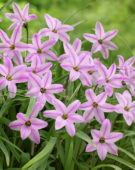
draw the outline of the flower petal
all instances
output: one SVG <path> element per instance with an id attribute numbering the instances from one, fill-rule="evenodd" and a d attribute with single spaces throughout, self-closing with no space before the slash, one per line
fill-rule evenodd
<path id="1" fill-rule="evenodd" d="M 66 125 L 66 129 L 68 133 L 70 136 L 74 136 L 75 134 L 75 129 L 74 124 L 67 120 Z"/>
<path id="2" fill-rule="evenodd" d="M 79 100 L 76 100 L 70 104 L 67 108 L 67 114 L 71 114 L 76 112 L 80 106 L 80 104 L 81 104 Z"/>
<path id="3" fill-rule="evenodd" d="M 96 147 L 95 147 L 90 144 L 89 143 L 86 147 L 85 152 L 91 152 L 96 150 Z"/>
<path id="4" fill-rule="evenodd" d="M 18 120 L 14 120 L 16 121 L 11 122 L 9 125 L 10 128 L 14 130 L 20 130 L 21 128 L 24 124 L 24 123 Z"/>
<path id="5" fill-rule="evenodd" d="M 61 115 L 62 114 L 57 113 L 59 112 L 55 110 L 46 110 L 48 111 L 44 111 L 43 114 L 45 117 L 56 119 L 57 117 Z"/>
<path id="6" fill-rule="evenodd" d="M 32 129 L 31 130 L 31 134 L 30 132 L 29 138 L 37 144 L 41 143 L 40 142 L 40 138 L 38 130 Z"/>
<path id="7" fill-rule="evenodd" d="M 97 150 L 99 158 L 103 161 L 105 159 L 107 152 L 107 146 L 103 144 L 100 144 L 100 142 L 97 146 Z"/>
<path id="8" fill-rule="evenodd" d="M 83 37 L 87 40 L 94 43 L 98 41 L 96 40 L 98 40 L 96 35 L 93 34 L 89 34 L 85 33 L 84 35 L 83 33 Z"/>
<path id="9" fill-rule="evenodd" d="M 108 40 L 107 41 L 112 39 L 118 32 L 118 30 L 112 30 L 107 32 L 106 32 L 104 36 L 104 40 Z"/>
<path id="10" fill-rule="evenodd" d="M 113 143 L 117 141 L 123 137 L 123 134 L 118 132 L 111 132 L 109 136 L 107 137 L 106 138 L 106 142 L 109 143 Z"/>
<path id="11" fill-rule="evenodd" d="M 31 118 L 31 124 L 32 128 L 36 129 L 39 130 L 37 129 L 41 129 L 45 128 L 48 124 L 47 122 L 36 118 Z"/>
<path id="12" fill-rule="evenodd" d="M 98 37 L 98 39 L 102 39 L 104 35 L 104 29 L 101 23 L 99 22 L 97 22 L 96 25 L 95 32 Z"/>
<path id="13" fill-rule="evenodd" d="M 55 129 L 58 130 L 62 128 L 66 125 L 66 121 L 59 116 L 56 118 L 55 125 Z"/>
<path id="14" fill-rule="evenodd" d="M 102 123 L 102 126 L 100 130 L 102 134 L 102 136 L 106 137 L 107 136 L 110 134 L 111 126 L 110 120 L 109 119 L 105 119 Z"/>
<path id="15" fill-rule="evenodd" d="M 25 125 L 21 127 L 21 137 L 23 140 L 27 138 L 30 134 L 31 132 L 31 128 L 30 127 L 26 127 Z"/>

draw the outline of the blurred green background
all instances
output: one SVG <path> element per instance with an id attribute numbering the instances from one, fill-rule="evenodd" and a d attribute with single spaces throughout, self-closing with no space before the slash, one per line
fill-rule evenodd
<path id="1" fill-rule="evenodd" d="M 56 17 L 64 23 L 73 25 L 74 24 L 81 23 L 76 26 L 74 31 L 70 33 L 71 37 L 71 42 L 77 37 L 81 38 L 84 41 L 82 34 L 88 32 L 94 33 L 94 29 L 96 21 L 101 21 L 104 27 L 105 31 L 114 29 L 118 29 L 119 31 L 118 35 L 114 38 L 113 42 L 114 42 L 119 46 L 119 50 L 110 54 L 115 56 L 119 54 L 123 55 L 126 59 L 134 55 L 135 55 L 135 6 L 134 4 L 135 0 L 14 0 L 14 2 L 18 3 L 22 9 L 26 3 L 30 2 L 30 9 L 29 13 L 35 13 L 38 17 L 38 21 L 31 21 L 29 25 L 30 27 L 30 37 L 34 33 L 39 31 L 39 30 L 47 25 L 44 19 L 44 13 L 48 13 L 54 17 Z M 9 34 L 12 34 L 6 30 L 11 23 L 4 15 L 7 12 L 12 12 L 12 0 L 7 6 L 0 14 L 0 18 L 4 21 L 0 25 L 1 28 Z M 0 8 L 8 1 L 6 0 L 0 0 Z"/>

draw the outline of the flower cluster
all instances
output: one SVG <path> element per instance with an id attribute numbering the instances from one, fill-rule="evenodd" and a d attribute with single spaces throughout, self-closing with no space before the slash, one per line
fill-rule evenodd
<path id="1" fill-rule="evenodd" d="M 45 14 L 45 18 L 48 28 L 44 28 L 32 36 L 32 44 L 21 42 L 22 27 L 27 28 L 29 21 L 37 19 L 38 18 L 34 14 L 28 15 L 29 4 L 26 5 L 22 11 L 15 2 L 13 6 L 14 13 L 7 13 L 6 17 L 14 23 L 8 29 L 14 29 L 11 38 L 8 38 L 7 34 L 2 30 L 0 30 L 0 39 L 3 41 L 0 44 L 0 52 L 2 52 L 3 64 L 0 64 L 0 88 L 1 90 L 7 87 L 11 98 L 15 98 L 17 91 L 16 83 L 27 83 L 27 91 L 26 96 L 37 99 L 35 105 L 31 113 L 28 117 L 22 113 L 17 113 L 17 119 L 9 124 L 9 127 L 14 130 L 19 130 L 21 133 L 21 138 L 25 139 L 28 137 L 37 144 L 40 142 L 40 138 L 38 130 L 47 127 L 48 123 L 37 118 L 39 112 L 44 109 L 45 104 L 47 102 L 54 106 L 55 110 L 45 110 L 43 113 L 44 117 L 55 119 L 55 130 L 62 129 L 65 125 L 66 130 L 70 136 L 75 136 L 75 123 L 85 123 L 90 121 L 94 116 L 101 125 L 100 131 L 96 130 L 91 130 L 94 145 L 87 144 L 86 152 L 90 152 L 96 149 L 101 160 L 105 159 L 107 151 L 113 154 L 117 155 L 117 146 L 113 143 L 122 138 L 122 133 L 116 133 L 114 132 L 110 133 L 111 126 L 110 119 L 105 119 L 104 112 L 115 112 L 122 114 L 127 124 L 130 126 L 135 118 L 135 104 L 132 100 L 130 92 L 135 96 L 135 68 L 132 66 L 135 60 L 135 56 L 124 62 L 123 56 L 118 56 L 119 62 L 119 67 L 114 63 L 108 68 L 103 64 L 102 64 L 98 58 L 94 59 L 93 54 L 100 51 L 104 59 L 108 59 L 109 55 L 109 50 L 117 50 L 117 46 L 112 42 L 110 40 L 119 32 L 116 30 L 109 31 L 105 33 L 102 24 L 99 22 L 96 23 L 95 31 L 95 35 L 86 33 L 83 35 L 85 39 L 93 43 L 91 51 L 82 51 L 81 47 L 82 43 L 80 39 L 76 38 L 72 45 L 70 42 L 70 36 L 66 33 L 75 29 L 73 26 L 62 24 L 58 19 L 54 18 L 48 14 Z M 82 103 L 78 100 L 73 101 L 67 107 L 63 102 L 56 98 L 55 94 L 59 93 L 64 91 L 64 86 L 61 84 L 56 84 L 52 83 L 52 73 L 51 68 L 54 62 L 59 63 L 61 68 L 69 72 L 69 81 L 73 82 L 78 79 L 81 81 L 82 85 L 88 88 L 85 93 L 88 102 Z M 54 46 L 59 41 L 63 42 L 64 54 L 59 56 L 55 53 Z M 127 90 L 122 94 L 113 92 L 114 88 L 123 88 L 123 82 L 126 84 L 129 91 Z M 111 97 L 114 93 L 119 104 L 115 105 L 107 103 L 107 98 Z M 102 88 L 101 92 L 97 95 L 93 87 Z M 84 114 L 80 115 L 76 110 L 84 110 Z M 26 52 L 25 60 L 22 56 L 22 52 Z M 43 41 L 42 37 L 47 37 L 49 40 Z"/>

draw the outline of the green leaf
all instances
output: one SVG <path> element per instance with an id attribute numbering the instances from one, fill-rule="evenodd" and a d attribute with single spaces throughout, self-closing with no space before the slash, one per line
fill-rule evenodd
<path id="1" fill-rule="evenodd" d="M 69 99 L 68 104 L 69 104 L 74 97 L 75 97 L 79 90 L 81 86 L 81 82 L 77 87 L 72 95 Z"/>
<path id="2" fill-rule="evenodd" d="M 10 156 L 8 150 L 7 150 L 5 145 L 4 145 L 2 141 L 0 141 L 0 148 L 2 151 L 4 153 L 7 165 L 8 166 L 9 166 L 10 158 Z"/>
<path id="3" fill-rule="evenodd" d="M 28 109 L 27 107 L 26 118 L 28 118 L 32 111 L 34 107 L 36 100 L 36 98 L 31 98 L 29 104 Z"/>
<path id="4" fill-rule="evenodd" d="M 8 98 L 5 102 L 0 111 L 0 119 L 8 109 L 12 103 L 13 102 L 11 98 Z"/>
<path id="5" fill-rule="evenodd" d="M 124 153 L 128 156 L 135 161 L 135 156 L 131 153 L 122 148 L 118 147 L 119 150 Z"/>
<path id="6" fill-rule="evenodd" d="M 53 136 L 50 140 L 50 142 L 49 140 L 47 144 L 43 149 L 40 153 L 39 153 L 27 163 L 22 167 L 22 170 L 27 168 L 33 164 L 40 160 L 44 157 L 46 157 L 50 152 L 51 154 L 51 152 L 54 147 L 56 142 L 56 138 L 54 137 Z"/>
<path id="7" fill-rule="evenodd" d="M 93 142 L 91 138 L 85 133 L 82 131 L 77 131 L 75 135 L 81 139 L 85 141 L 89 144 L 93 145 L 95 148 L 96 146 Z"/>
<path id="8" fill-rule="evenodd" d="M 117 156 L 113 155 L 107 154 L 107 157 L 116 161 L 132 169 L 133 170 L 135 170 L 135 166 L 131 163 Z"/>
<path id="9" fill-rule="evenodd" d="M 72 159 L 73 155 L 73 139 L 71 139 L 69 148 L 66 160 L 65 164 L 65 168 L 63 169 L 68 170 L 70 169 L 71 170 Z"/>
<path id="10" fill-rule="evenodd" d="M 96 170 L 100 168 L 107 167 L 114 168 L 112 169 L 119 170 L 123 170 L 121 168 L 115 165 L 111 164 L 103 164 L 99 165 L 91 169 L 92 170 Z M 109 168 L 109 170 L 110 170 L 110 169 Z"/>

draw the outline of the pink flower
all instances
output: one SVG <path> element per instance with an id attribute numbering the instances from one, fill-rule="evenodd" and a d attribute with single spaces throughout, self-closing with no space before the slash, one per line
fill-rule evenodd
<path id="1" fill-rule="evenodd" d="M 80 105 L 80 101 L 78 100 L 77 100 L 72 103 L 67 107 L 60 101 L 59 100 L 55 100 L 54 99 L 53 104 L 56 110 L 50 110 L 44 111 L 44 116 L 47 117 L 51 118 L 56 119 L 55 124 L 55 129 L 57 130 L 63 128 L 65 125 L 67 132 L 68 132 L 70 136 L 74 136 L 75 132 L 75 130 L 74 123 L 78 123 L 83 122 L 83 120 L 82 116 L 81 116 L 77 114 L 75 114 L 76 110 L 78 110 L 78 109 Z"/>
<path id="2" fill-rule="evenodd" d="M 111 128 L 111 124 L 109 119 L 105 119 L 100 130 L 101 131 L 95 130 L 91 130 L 92 138 L 93 136 L 93 141 L 96 146 L 94 146 L 90 144 L 88 144 L 86 148 L 86 152 L 91 152 L 95 150 L 97 150 L 98 155 L 101 160 L 104 160 L 106 156 L 107 152 L 112 153 L 110 154 L 118 155 L 117 146 L 113 143 L 119 140 L 123 137 L 123 134 L 118 132 L 110 132 Z"/>
<path id="3" fill-rule="evenodd" d="M 38 56 L 40 59 L 43 64 L 45 62 L 45 58 L 49 60 L 53 60 L 53 61 L 57 60 L 57 58 L 55 54 L 49 50 L 56 42 L 55 40 L 48 40 L 42 44 L 41 41 L 41 36 L 38 34 L 34 34 L 32 38 L 32 43 L 34 44 L 27 46 L 30 48 L 28 48 L 30 52 L 30 54 L 26 57 L 25 61 L 28 62 L 32 60 L 35 56 Z"/>
<path id="4" fill-rule="evenodd" d="M 115 108 L 113 105 L 106 103 L 105 103 L 107 99 L 107 94 L 104 92 L 100 94 L 97 97 L 95 94 L 92 89 L 88 89 L 87 91 L 86 89 L 85 95 L 88 101 L 82 104 L 81 105 L 79 109 L 81 110 L 85 110 L 84 114 L 83 118 L 84 116 L 85 121 L 89 121 L 90 120 L 95 116 L 96 120 L 100 123 L 102 123 L 104 120 L 104 112 L 112 112 L 116 109 Z"/>
<path id="5" fill-rule="evenodd" d="M 124 114 L 123 115 L 123 116 L 126 122 L 129 126 L 131 125 L 133 120 L 135 120 L 135 102 L 132 102 L 132 98 L 130 94 L 126 89 L 123 94 L 123 95 L 119 93 L 115 93 L 115 95 L 119 103 L 120 104 L 116 105 L 116 110 L 114 110 L 118 113 Z"/>
<path id="6" fill-rule="evenodd" d="M 38 19 L 36 18 L 38 17 L 34 14 L 28 15 L 29 5 L 30 4 L 26 4 L 23 10 L 21 10 L 19 6 L 15 3 L 13 3 L 13 7 L 14 13 L 7 13 L 5 14 L 7 18 L 13 22 L 15 22 L 7 29 L 10 30 L 14 28 L 19 24 L 24 25 L 28 22 L 32 20 Z"/>
<path id="7" fill-rule="evenodd" d="M 42 77 L 42 75 L 48 71 L 52 66 L 52 63 L 47 62 L 49 63 L 44 63 L 42 64 L 38 56 L 34 56 L 36 57 L 32 60 L 31 67 L 28 67 L 27 70 L 28 73 L 32 73 L 37 75 L 41 77 Z"/>
<path id="8" fill-rule="evenodd" d="M 87 52 L 85 53 L 83 53 L 78 56 L 76 52 L 73 47 L 69 44 L 65 43 L 64 46 L 65 51 L 68 57 L 66 59 L 62 60 L 61 67 L 67 71 L 71 72 L 70 73 L 70 77 L 69 78 L 71 82 L 77 80 L 84 71 L 88 71 L 94 68 L 94 66 L 89 64 L 88 62 L 89 58 L 89 56 Z"/>
<path id="9" fill-rule="evenodd" d="M 130 58 L 126 61 L 124 63 L 124 58 L 122 56 L 118 55 L 119 62 L 119 66 L 117 67 L 119 71 L 119 73 L 123 75 L 123 76 L 127 76 L 128 77 L 131 71 L 134 70 L 135 70 L 132 66 L 134 64 L 135 60 L 135 56 L 134 56 Z"/>
<path id="10" fill-rule="evenodd" d="M 109 31 L 105 33 L 104 30 L 104 29 L 101 23 L 99 22 L 97 22 L 96 25 L 95 31 L 96 35 L 92 34 L 88 34 L 86 33 L 84 34 L 84 38 L 93 43 L 92 50 L 91 48 L 92 53 L 96 53 L 97 51 L 101 51 L 102 54 L 105 59 L 107 59 L 109 54 L 108 50 L 117 50 L 117 46 L 113 43 L 110 41 L 118 32 L 118 30 L 115 30 Z"/>
<path id="11" fill-rule="evenodd" d="M 20 42 L 22 30 L 20 25 L 16 27 L 12 35 L 11 39 L 9 39 L 6 33 L 0 29 L 0 37 L 3 43 L 0 43 L 0 52 L 4 52 L 5 57 L 6 56 L 13 57 L 14 60 L 16 64 L 22 64 L 23 62 L 22 57 L 20 53 L 20 51 L 26 51 L 28 46 L 27 44 Z"/>
<path id="12" fill-rule="evenodd" d="M 38 130 L 41 129 L 45 128 L 48 124 L 46 121 L 41 120 L 35 117 L 38 115 L 39 109 L 40 108 L 39 105 L 38 107 L 39 103 L 37 103 L 32 111 L 32 112 L 28 118 L 26 118 L 26 115 L 22 113 L 17 113 L 17 120 L 14 121 L 9 124 L 9 127 L 14 130 L 20 131 L 21 133 L 21 137 L 23 140 L 27 138 L 28 137 L 37 144 L 41 143 L 40 142 L 40 138 Z"/>
<path id="13" fill-rule="evenodd" d="M 116 65 L 117 64 L 113 63 L 108 70 L 103 64 L 99 63 L 98 66 L 99 72 L 101 75 L 97 81 L 95 82 L 100 86 L 98 87 L 104 86 L 106 92 L 109 97 L 112 96 L 113 90 L 113 88 L 121 88 L 123 87 L 121 82 L 123 81 L 123 76 L 119 74 L 115 74 L 116 70 Z"/>
<path id="14" fill-rule="evenodd" d="M 53 102 L 51 101 L 55 98 L 53 94 L 54 93 L 58 93 L 63 91 L 63 85 L 59 84 L 51 84 L 52 80 L 52 72 L 50 71 L 48 71 L 45 76 L 42 77 L 42 79 L 38 76 L 30 73 L 29 80 L 32 84 L 32 87 L 28 90 L 29 91 L 25 94 L 30 97 L 34 97 L 38 99 L 36 100 L 39 101 L 39 102 L 42 106 L 43 108 L 46 102 L 47 101 L 51 103 Z"/>
<path id="15" fill-rule="evenodd" d="M 0 64 L 0 75 L 1 73 L 2 77 L 0 77 L 0 90 L 6 88 L 4 87 L 8 86 L 8 89 L 10 93 L 10 97 L 13 98 L 15 97 L 17 89 L 16 88 L 16 83 L 19 83 L 26 82 L 28 79 L 26 72 L 26 67 L 25 65 L 21 65 L 14 67 L 13 66 L 11 59 L 10 60 L 7 56 L 5 59 L 4 57 L 4 65 Z"/>
<path id="16" fill-rule="evenodd" d="M 49 28 L 45 28 L 40 31 L 40 35 L 44 36 L 48 36 L 52 39 L 55 39 L 57 41 L 59 39 L 64 42 L 69 42 L 70 38 L 66 32 L 71 31 L 74 29 L 72 26 L 63 24 L 57 19 L 50 16 L 51 15 L 46 14 L 45 17 L 46 22 Z"/>

